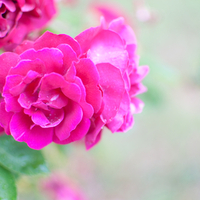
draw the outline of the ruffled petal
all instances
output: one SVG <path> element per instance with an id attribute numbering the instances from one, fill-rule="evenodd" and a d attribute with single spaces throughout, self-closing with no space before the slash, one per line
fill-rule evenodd
<path id="1" fill-rule="evenodd" d="M 73 47 L 71 47 L 67 44 L 59 44 L 57 48 L 61 50 L 64 56 L 63 59 L 63 65 L 65 66 L 65 70 L 67 70 L 62 73 L 65 74 L 68 69 L 69 69 L 73 62 L 79 61 L 78 60 L 77 56 L 76 54 L 72 48 Z"/>
<path id="2" fill-rule="evenodd" d="M 55 133 L 56 135 L 61 141 L 67 139 L 70 135 L 73 130 L 75 130 L 78 125 L 81 121 L 83 117 L 83 112 L 81 108 L 77 103 L 73 102 L 71 102 L 65 109 L 65 116 L 61 124 L 55 128 Z"/>
<path id="3" fill-rule="evenodd" d="M 143 78 L 147 75 L 149 71 L 149 67 L 147 66 L 141 66 L 139 67 L 135 69 L 134 69 L 133 73 L 130 74 L 130 78 L 131 84 L 137 83 L 141 82 Z"/>
<path id="4" fill-rule="evenodd" d="M 123 74 L 127 68 L 129 59 L 128 57 L 128 53 L 125 49 L 125 46 L 123 41 L 119 36 L 119 35 L 114 32 L 107 30 L 103 30 L 92 40 L 90 49 L 89 50 L 87 54 L 90 59 L 96 64 L 101 63 L 109 63 L 120 69 L 122 73 Z"/>
<path id="5" fill-rule="evenodd" d="M 11 112 L 7 112 L 5 109 L 5 102 L 1 101 L 0 104 L 0 126 L 3 127 L 3 128 L 7 135 L 8 134 L 9 136 L 10 132 L 9 127 L 10 121 L 13 115 L 13 113 Z"/>
<path id="6" fill-rule="evenodd" d="M 127 45 L 130 44 L 134 44 L 138 43 L 136 41 L 136 37 L 134 32 L 130 26 L 126 25 L 125 26 L 124 19 L 121 17 L 118 18 L 113 20 L 109 25 L 109 29 L 114 31 L 119 34 L 121 38 L 125 40 Z"/>
<path id="7" fill-rule="evenodd" d="M 69 137 L 65 140 L 59 140 L 59 139 L 55 134 L 53 140 L 55 143 L 62 144 L 68 144 L 75 141 L 80 140 L 86 135 L 89 129 L 90 125 L 90 120 L 87 118 L 83 117 L 83 118 L 76 128 L 76 129 L 71 132 Z"/>
<path id="8" fill-rule="evenodd" d="M 131 106 L 133 114 L 134 113 L 141 113 L 143 109 L 144 105 L 144 102 L 141 100 L 135 97 L 131 99 L 131 104 L 132 102 Z"/>
<path id="9" fill-rule="evenodd" d="M 81 33 L 75 37 L 75 41 L 76 39 L 80 45 L 83 52 L 83 53 L 87 52 L 91 45 L 91 42 L 94 37 L 102 30 L 102 27 L 100 26 L 96 27 L 93 27 L 86 30 Z"/>
<path id="10" fill-rule="evenodd" d="M 94 111 L 96 114 L 99 110 L 101 106 L 102 99 L 102 95 L 100 90 L 98 86 L 99 84 L 99 75 L 96 67 L 91 60 L 87 59 L 81 59 L 76 65 L 77 75 L 82 81 L 85 87 L 86 91 L 86 101 L 93 106 L 94 110 Z"/>
<path id="11" fill-rule="evenodd" d="M 57 35 L 47 31 L 41 37 L 36 40 L 34 44 L 34 48 L 37 50 L 44 48 L 49 47 L 49 48 L 56 47 L 61 44 L 67 44 L 76 52 L 77 56 L 79 56 L 81 52 L 81 50 L 79 44 L 71 37 L 67 35 L 63 34 L 61 34 Z"/>
<path id="12" fill-rule="evenodd" d="M 20 54 L 29 49 L 33 48 L 34 42 L 33 41 L 25 40 L 19 45 L 18 45 L 14 51 L 15 53 Z"/>
<path id="13" fill-rule="evenodd" d="M 65 66 L 63 66 L 63 56 L 62 52 L 58 49 L 54 48 L 43 48 L 43 49 L 36 51 L 33 49 L 28 50 L 21 54 L 20 57 L 23 59 L 27 59 L 32 60 L 39 59 L 43 61 L 45 66 L 46 66 L 45 73 L 49 73 L 53 72 L 61 74 L 63 74 L 65 70 L 66 72 Z"/>
<path id="14" fill-rule="evenodd" d="M 52 108 L 59 109 L 63 108 L 64 107 L 68 104 L 68 98 L 62 93 L 61 89 L 55 89 L 53 90 L 44 90 L 40 91 L 39 95 L 38 102 L 43 102 L 47 105 Z"/>
<path id="15" fill-rule="evenodd" d="M 52 142 L 53 134 L 53 129 L 51 128 L 45 129 L 38 126 L 31 127 L 33 126 L 31 119 L 26 115 L 22 113 L 17 113 L 13 115 L 13 116 L 10 123 L 10 128 L 11 134 L 14 138 L 17 141 L 22 142 L 26 142 L 29 147 L 34 149 L 38 150 L 44 147 Z"/>
<path id="16" fill-rule="evenodd" d="M 46 68 L 43 61 L 37 58 L 35 60 L 31 60 L 29 59 L 25 60 L 21 60 L 15 67 L 11 68 L 10 73 L 9 71 L 9 75 L 15 75 L 15 74 L 17 75 L 26 76 L 29 71 L 31 70 L 36 72 L 42 75 L 45 73 L 46 69 Z"/>
<path id="17" fill-rule="evenodd" d="M 83 84 L 81 79 L 77 77 L 76 77 L 75 81 L 76 85 L 78 85 L 80 89 L 81 93 L 81 97 L 79 103 L 83 110 L 84 114 L 87 118 L 91 118 L 94 112 L 94 110 L 92 106 L 91 104 L 90 106 L 90 104 L 86 102 L 86 90 Z"/>
<path id="18" fill-rule="evenodd" d="M 125 116 L 130 112 L 130 102 L 131 104 L 128 92 L 126 91 L 123 96 L 119 109 L 116 115 L 111 122 L 107 123 L 106 125 L 112 132 L 113 133 L 118 131 L 122 125 L 123 125 Z"/>
<path id="19" fill-rule="evenodd" d="M 10 69 L 16 65 L 20 59 L 20 58 L 17 54 L 9 52 L 5 52 L 7 53 L 3 53 L 0 57 L 1 68 L 0 77 L 0 94 L 3 90 L 3 87 L 5 83 L 6 79 L 6 77 L 8 74 Z"/>
<path id="20" fill-rule="evenodd" d="M 21 112 L 17 113 L 15 113 L 12 117 L 11 121 L 10 122 L 10 130 L 11 134 L 14 138 L 17 141 L 21 142 L 25 141 L 24 135 L 25 133 L 29 133 L 30 132 L 30 128 L 33 124 L 30 118 L 26 115 Z"/>
<path id="21" fill-rule="evenodd" d="M 24 143 L 25 141 L 29 147 L 36 150 L 39 150 L 50 144 L 52 142 L 53 138 L 54 131 L 53 128 L 47 128 L 45 129 L 38 126 L 36 126 L 32 128 L 29 133 L 26 133 L 24 137 L 25 137 Z"/>
<path id="22" fill-rule="evenodd" d="M 81 97 L 81 93 L 80 89 L 77 84 L 71 83 L 66 81 L 63 76 L 60 75 L 55 73 L 50 73 L 52 74 L 47 74 L 42 78 L 41 82 L 40 93 L 41 93 L 44 91 L 48 91 L 60 88 L 63 94 L 70 99 L 75 101 L 78 102 L 80 101 Z"/>
<path id="23" fill-rule="evenodd" d="M 39 125 L 40 127 L 45 128 L 55 127 L 59 125 L 62 121 L 64 118 L 64 113 L 63 109 L 51 109 L 48 111 L 44 111 L 38 110 L 33 113 L 31 117 L 32 120 L 35 125 Z"/>
<path id="24" fill-rule="evenodd" d="M 102 87 L 103 93 L 104 111 L 103 109 L 102 115 L 103 119 L 109 122 L 112 120 L 117 113 L 119 109 L 121 101 L 123 97 L 125 90 L 125 85 L 120 70 L 112 65 L 107 63 L 103 64 L 97 64 L 97 68 L 99 72 L 100 78 L 100 86 Z M 111 77 L 112 74 L 112 79 Z"/>
<path id="25" fill-rule="evenodd" d="M 94 146 L 96 144 L 97 144 L 100 139 L 102 129 L 105 124 L 105 122 L 99 117 L 95 118 L 94 117 L 91 121 L 91 125 L 89 130 L 85 138 L 85 145 L 87 150 L 88 150 Z"/>

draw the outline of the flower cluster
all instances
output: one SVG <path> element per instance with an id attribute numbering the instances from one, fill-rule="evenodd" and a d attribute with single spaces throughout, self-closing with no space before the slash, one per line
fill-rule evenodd
<path id="1" fill-rule="evenodd" d="M 58 35 L 48 32 L 45 33 L 34 42 L 26 41 L 15 50 L 15 53 L 7 52 L 0 56 L 1 67 L 0 78 L 0 90 L 2 98 L 0 100 L 0 124 L 3 128 L 6 134 L 13 136 L 16 141 L 26 142 L 30 148 L 36 149 L 40 149 L 53 142 L 60 144 L 67 144 L 85 138 L 86 147 L 88 149 L 95 145 L 99 140 L 101 136 L 102 130 L 105 126 L 113 132 L 122 132 L 127 130 L 133 126 L 133 114 L 141 111 L 144 103 L 135 96 L 143 92 L 147 89 L 140 83 L 148 71 L 148 67 L 144 66 L 138 67 L 138 57 L 136 53 L 137 44 L 133 30 L 125 24 L 123 18 L 119 18 L 112 21 L 108 24 L 102 19 L 100 26 L 86 30 L 78 35 L 74 39 L 67 35 L 62 34 Z"/>
<path id="2" fill-rule="evenodd" d="M 32 31 L 39 28 L 43 27 L 52 17 L 55 13 L 55 8 L 53 0 L 1 0 L 0 3 L 0 47 L 2 47 L 8 50 L 11 50 L 21 43 L 25 36 Z"/>

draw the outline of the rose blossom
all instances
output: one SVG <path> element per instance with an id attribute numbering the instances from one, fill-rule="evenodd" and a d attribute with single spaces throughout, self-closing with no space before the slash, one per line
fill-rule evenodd
<path id="1" fill-rule="evenodd" d="M 71 181 L 67 180 L 62 176 L 58 174 L 53 174 L 53 175 L 49 177 L 42 181 L 40 188 L 42 188 L 42 193 L 43 191 L 48 195 L 49 199 L 58 200 L 85 200 L 82 193 L 72 186 Z"/>
<path id="2" fill-rule="evenodd" d="M 123 18 L 119 18 L 114 20 L 107 26 L 103 19 L 101 26 L 95 28 L 91 28 L 81 33 L 74 39 L 66 35 L 57 35 L 47 32 L 34 42 L 26 41 L 16 49 L 17 53 L 5 53 L 0 56 L 1 67 L 0 78 L 0 91 L 3 97 L 0 101 L 0 126 L 2 126 L 7 134 L 11 134 L 16 141 L 23 141 L 27 143 L 29 147 L 39 150 L 53 141 L 59 144 L 67 144 L 74 141 L 80 140 L 85 137 L 85 142 L 88 150 L 100 140 L 102 129 L 105 126 L 113 132 L 123 132 L 129 130 L 133 124 L 133 114 L 141 112 L 144 104 L 135 96 L 147 90 L 140 82 L 148 72 L 148 67 L 144 66 L 138 67 L 138 57 L 136 54 L 136 40 L 133 30 L 128 26 L 124 24 Z"/>
<path id="3" fill-rule="evenodd" d="M 53 0 L 0 0 L 0 47 L 2 47 L 8 50 L 11 50 L 17 46 L 24 38 L 27 34 L 36 29 L 38 29 L 44 26 L 52 17 L 55 13 L 55 8 Z"/>
<path id="4" fill-rule="evenodd" d="M 94 113 L 98 113 L 101 107 L 102 95 L 101 91 L 98 86 L 99 82 L 99 74 L 96 67 L 92 61 L 86 58 L 79 59 L 81 52 L 80 46 L 74 39 L 67 35 L 62 34 L 58 35 L 47 32 L 34 42 L 26 41 L 16 49 L 16 53 L 7 52 L 0 56 L 1 67 L 0 76 L 0 92 L 3 98 L 0 99 L 0 126 L 2 126 L 7 134 L 11 134 L 15 140 L 22 142 L 26 142 L 29 147 L 35 149 L 40 149 L 52 142 L 52 141 L 61 144 L 67 144 L 74 141 L 82 139 L 88 131 L 90 126 L 90 119 Z"/>
<path id="5" fill-rule="evenodd" d="M 118 18 L 112 21 L 107 25 L 103 17 L 101 26 L 86 30 L 80 34 L 75 38 L 81 46 L 83 52 L 82 56 L 91 59 L 97 67 L 100 77 L 100 84 L 103 95 L 103 99 L 100 112 L 98 114 L 94 114 L 91 120 L 91 126 L 86 138 L 86 147 L 88 149 L 95 145 L 99 140 L 101 136 L 102 128 L 105 126 L 113 132 L 123 132 L 129 130 L 133 124 L 133 114 L 141 112 L 144 105 L 142 101 L 135 96 L 146 91 L 146 88 L 141 83 L 142 80 L 148 72 L 148 66 L 142 66 L 138 67 L 138 57 L 136 53 L 136 49 L 137 45 L 134 32 L 129 26 L 125 24 L 123 18 Z"/>

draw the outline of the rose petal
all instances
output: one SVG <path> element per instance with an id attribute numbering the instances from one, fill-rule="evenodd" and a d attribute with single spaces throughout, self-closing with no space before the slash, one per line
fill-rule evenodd
<path id="1" fill-rule="evenodd" d="M 76 65 L 77 75 L 82 81 L 85 87 L 86 91 L 86 101 L 93 106 L 95 114 L 96 113 L 100 110 L 102 99 L 102 95 L 100 90 L 98 86 L 99 82 L 99 75 L 96 66 L 88 59 L 81 59 Z"/>
<path id="2" fill-rule="evenodd" d="M 34 124 L 41 126 L 43 128 L 47 127 L 45 126 L 51 123 L 50 122 L 45 115 L 41 110 L 38 110 L 32 114 L 31 118 Z"/>
<path id="3" fill-rule="evenodd" d="M 79 102 L 81 97 L 81 92 L 79 88 L 76 84 L 65 81 L 64 77 L 60 75 L 55 73 L 50 73 L 52 74 L 47 74 L 42 78 L 40 90 L 41 94 L 43 91 L 47 91 L 59 88 L 61 88 L 61 90 L 65 96 L 77 102 Z"/>
<path id="4" fill-rule="evenodd" d="M 1 68 L 0 77 L 0 92 L 4 91 L 3 90 L 3 87 L 5 83 L 6 76 L 7 76 L 10 69 L 10 68 L 15 66 L 20 59 L 20 58 L 17 54 L 9 52 L 5 52 L 7 53 L 3 53 L 0 57 Z"/>
<path id="5" fill-rule="evenodd" d="M 55 133 L 59 139 L 60 141 L 67 139 L 70 135 L 71 131 L 73 131 L 81 121 L 83 116 L 83 112 L 81 108 L 77 103 L 73 102 L 72 102 L 68 104 L 68 105 L 65 109 L 65 115 L 64 119 L 61 123 L 60 125 L 55 128 Z"/>
<path id="6" fill-rule="evenodd" d="M 124 122 L 120 128 L 120 129 L 116 131 L 118 132 L 123 132 L 127 131 L 131 129 L 134 123 L 133 114 L 131 111 L 126 115 L 124 117 Z"/>
<path id="7" fill-rule="evenodd" d="M 21 11 L 24 12 L 29 12 L 35 8 L 35 5 L 34 4 L 30 4 L 26 3 L 22 6 L 21 7 Z"/>
<path id="8" fill-rule="evenodd" d="M 43 48 L 42 50 L 34 51 L 36 50 L 32 49 L 26 51 L 19 56 L 23 59 L 27 59 L 32 60 L 39 59 L 43 61 L 46 68 L 45 72 L 48 73 L 55 72 L 61 74 L 63 74 L 64 71 L 66 71 L 65 66 L 63 66 L 63 56 L 62 52 L 58 49 L 52 48 Z"/>
<path id="9" fill-rule="evenodd" d="M 25 2 L 25 0 L 17 0 L 17 2 L 19 6 L 20 7 L 24 6 Z"/>
<path id="10" fill-rule="evenodd" d="M 25 138 L 24 142 L 26 142 L 29 147 L 36 150 L 39 150 L 50 144 L 53 140 L 53 136 L 54 132 L 53 128 L 47 128 L 45 129 L 38 126 L 36 126 L 32 128 L 29 133 L 25 133 Z"/>
<path id="11" fill-rule="evenodd" d="M 101 132 L 104 125 L 105 125 L 105 121 L 104 123 L 103 120 L 99 117 L 95 118 L 94 120 L 94 117 L 91 121 L 91 125 L 89 130 L 85 138 L 85 143 L 87 151 L 88 150 L 94 146 L 100 139 L 100 134 L 101 136 L 100 132 Z"/>
<path id="12" fill-rule="evenodd" d="M 10 98 L 5 98 L 6 107 L 6 111 L 9 112 L 20 112 L 22 109 L 19 103 L 18 102 L 18 97 L 8 97 Z"/>
<path id="13" fill-rule="evenodd" d="M 124 19 L 121 17 L 118 18 L 113 20 L 109 25 L 109 29 L 114 31 L 120 35 L 122 39 L 124 39 L 126 42 L 126 44 L 134 44 L 138 43 L 136 41 L 136 37 L 134 32 L 130 26 L 126 25 L 125 26 Z"/>
<path id="14" fill-rule="evenodd" d="M 74 63 L 73 62 L 70 68 L 69 68 L 64 76 L 65 80 L 69 82 L 75 82 L 76 70 Z"/>
<path id="15" fill-rule="evenodd" d="M 20 54 L 29 49 L 33 48 L 34 42 L 33 41 L 25 40 L 21 43 L 21 44 L 17 46 L 14 50 L 15 53 Z"/>
<path id="16" fill-rule="evenodd" d="M 13 96 L 10 92 L 10 88 L 11 89 L 17 85 L 20 84 L 23 78 L 22 76 L 16 75 L 11 75 L 6 77 L 6 81 L 5 85 L 3 89 L 3 93 L 2 96 L 5 97 L 5 101 L 7 101 L 8 98 L 13 98 Z"/>
<path id="17" fill-rule="evenodd" d="M 10 12 L 15 12 L 16 8 L 15 4 L 11 1 L 5 0 L 1 0 L 1 1 L 6 7 Z"/>
<path id="18" fill-rule="evenodd" d="M 11 88 L 9 91 L 11 95 L 16 96 L 22 93 L 23 93 L 27 86 L 29 84 L 37 78 L 42 76 L 36 72 L 35 72 L 31 70 L 30 70 L 24 78 L 23 78 L 21 83 Z"/>
<path id="19" fill-rule="evenodd" d="M 69 45 L 65 44 L 59 44 L 57 48 L 61 50 L 64 56 L 63 59 L 63 64 L 65 67 L 66 71 L 63 72 L 64 75 L 66 72 L 70 67 L 74 61 L 78 61 L 77 56 L 73 49 Z"/>
<path id="20" fill-rule="evenodd" d="M 28 92 L 23 92 L 25 93 L 22 93 L 19 95 L 18 102 L 22 108 L 29 109 L 30 109 L 33 103 L 37 101 L 37 96 L 35 95 L 33 95 Z"/>
<path id="21" fill-rule="evenodd" d="M 124 117 L 129 113 L 130 107 L 130 102 L 131 104 L 128 92 L 126 91 L 123 96 L 119 109 L 116 115 L 112 120 L 112 121 L 106 124 L 106 125 L 112 132 L 113 133 L 118 131 L 123 124 L 124 122 Z"/>
<path id="22" fill-rule="evenodd" d="M 80 122 L 76 128 L 76 129 L 71 132 L 69 137 L 65 140 L 60 141 L 56 135 L 55 134 L 53 140 L 55 143 L 62 144 L 68 144 L 75 141 L 80 140 L 86 135 L 89 129 L 90 125 L 90 120 L 84 117 L 83 118 L 81 122 Z"/>
<path id="23" fill-rule="evenodd" d="M 0 23 L 1 27 L 0 32 L 0 39 L 5 37 L 8 33 L 10 29 L 10 28 L 7 23 L 7 20 L 1 17 L 1 14 L 0 17 Z"/>
<path id="24" fill-rule="evenodd" d="M 10 112 L 10 111 L 14 112 L 18 112 L 22 109 L 19 103 L 18 102 L 18 96 L 19 95 L 15 96 L 14 97 L 15 93 L 11 94 L 13 93 L 10 93 L 10 91 L 12 92 L 12 88 L 15 88 L 11 86 L 17 85 L 20 80 L 21 82 L 21 76 L 15 75 L 10 75 L 12 76 L 8 76 L 7 79 L 6 86 L 5 84 L 3 95 L 1 96 L 5 97 L 4 100 L 5 98 L 6 106 L 6 111 Z M 22 84 L 22 88 L 18 88 L 22 91 L 24 90 L 24 88 Z M 16 91 L 14 92 L 20 92 L 18 91 L 20 90 Z M 10 87 L 11 89 L 9 89 L 9 85 Z"/>
<path id="25" fill-rule="evenodd" d="M 77 77 L 76 76 L 75 81 L 76 85 L 78 85 L 81 91 L 81 96 L 80 101 L 79 103 L 83 110 L 85 117 L 90 118 L 91 118 L 94 112 L 94 108 L 93 110 L 92 104 L 91 106 L 90 104 L 86 102 L 86 91 L 81 79 Z"/>
<path id="26" fill-rule="evenodd" d="M 68 99 L 61 91 L 61 89 L 56 89 L 54 90 L 50 90 L 46 91 L 44 90 L 40 91 L 38 101 L 41 102 L 46 102 L 44 103 L 52 108 L 60 109 L 64 107 L 68 104 Z"/>
<path id="27" fill-rule="evenodd" d="M 99 72 L 100 78 L 100 84 L 102 88 L 103 92 L 103 101 L 105 105 L 102 113 L 103 119 L 108 121 L 109 122 L 111 121 L 118 111 L 123 96 L 125 91 L 125 87 L 124 83 L 123 78 L 119 69 L 110 64 L 106 63 L 104 64 L 97 64 L 97 68 Z M 112 74 L 112 79 L 111 77 Z"/>
<path id="28" fill-rule="evenodd" d="M 134 72 L 130 74 L 131 85 L 132 84 L 141 82 L 141 80 L 147 75 L 149 71 L 149 67 L 147 66 L 141 66 L 139 67 L 138 68 L 134 70 Z"/>
<path id="29" fill-rule="evenodd" d="M 143 93 L 147 91 L 147 88 L 141 83 L 137 83 L 132 85 L 131 84 L 130 92 L 129 90 L 130 97 L 133 97 L 139 94 Z"/>
<path id="30" fill-rule="evenodd" d="M 3 127 L 6 133 L 6 134 L 10 135 L 10 132 L 9 127 L 10 121 L 13 115 L 13 113 L 11 112 L 7 112 L 5 109 L 5 102 L 1 101 L 0 104 L 0 126 Z"/>
<path id="31" fill-rule="evenodd" d="M 143 109 L 144 106 L 144 102 L 139 99 L 135 97 L 131 99 L 132 105 L 131 103 L 132 112 L 135 113 L 141 113 Z"/>
<path id="32" fill-rule="evenodd" d="M 20 142 L 26 142 L 29 147 L 34 149 L 38 150 L 44 147 L 52 142 L 53 133 L 53 129 L 52 128 L 44 129 L 38 126 L 36 126 L 31 129 L 30 129 L 32 125 L 31 119 L 29 117 L 22 113 L 17 113 L 13 115 L 13 116 L 10 123 L 10 128 L 11 134 L 14 138 L 16 140 Z"/>
<path id="33" fill-rule="evenodd" d="M 81 33 L 75 37 L 75 41 L 76 39 L 80 45 L 82 50 L 84 51 L 82 52 L 87 52 L 87 51 L 90 47 L 92 39 L 100 32 L 101 29 L 102 31 L 102 27 L 100 26 L 94 28 L 93 27 L 86 30 Z"/>
<path id="34" fill-rule="evenodd" d="M 50 111 L 44 111 L 38 110 L 35 112 L 33 114 L 31 118 L 34 123 L 34 124 L 38 125 L 43 128 L 46 128 L 55 127 L 61 123 L 64 117 L 64 113 L 63 109 L 50 109 Z"/>
<path id="35" fill-rule="evenodd" d="M 123 42 L 119 35 L 114 32 L 107 30 L 103 30 L 92 40 L 90 49 L 89 50 L 87 55 L 95 64 L 102 63 L 109 63 L 113 65 L 121 70 L 122 74 L 124 73 L 128 66 L 128 53 L 125 49 L 124 43 Z"/>
<path id="36" fill-rule="evenodd" d="M 61 44 L 67 44 L 76 52 L 77 56 L 79 56 L 81 52 L 79 44 L 71 37 L 67 35 L 63 34 L 61 34 L 57 35 L 47 31 L 39 38 L 35 41 L 34 48 L 37 50 L 41 49 L 45 47 L 50 47 L 48 48 L 55 47 L 56 47 Z"/>
<path id="37" fill-rule="evenodd" d="M 33 123 L 32 123 L 30 118 L 26 115 L 21 112 L 17 113 L 15 113 L 12 117 L 10 123 L 10 130 L 11 134 L 14 138 L 16 140 L 21 142 L 24 141 L 24 134 L 30 132 L 30 128 Z"/>
<path id="38" fill-rule="evenodd" d="M 21 60 L 15 67 L 11 68 L 10 73 L 9 71 L 9 75 L 13 75 L 16 74 L 24 76 L 26 76 L 29 71 L 31 70 L 39 73 L 40 74 L 44 74 L 46 69 L 46 68 L 43 61 L 39 59 L 32 60 L 26 59 L 28 60 Z"/>

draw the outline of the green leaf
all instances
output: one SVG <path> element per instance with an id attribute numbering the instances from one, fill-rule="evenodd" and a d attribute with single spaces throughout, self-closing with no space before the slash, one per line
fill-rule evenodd
<path id="1" fill-rule="evenodd" d="M 4 168 L 0 166 L 0 200 L 16 200 L 17 196 L 16 188 L 15 184 L 15 180 L 11 172 L 10 172 Z"/>
<path id="2" fill-rule="evenodd" d="M 0 137 L 0 165 L 4 166 L 7 169 L 15 173 L 21 174 L 32 175 L 40 173 L 44 173 L 48 172 L 48 168 L 47 167 L 43 156 L 41 152 L 42 151 L 37 151 L 29 148 L 25 143 L 15 141 L 11 136 L 4 135 Z"/>

